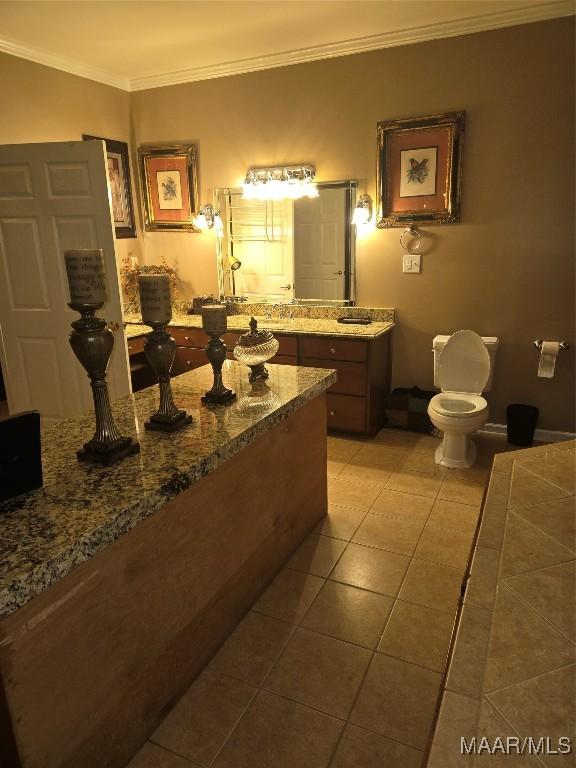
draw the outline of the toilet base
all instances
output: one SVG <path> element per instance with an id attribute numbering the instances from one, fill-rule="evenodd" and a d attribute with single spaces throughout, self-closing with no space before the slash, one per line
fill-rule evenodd
<path id="1" fill-rule="evenodd" d="M 437 448 L 435 452 L 435 462 L 440 465 L 450 468 L 469 468 L 473 466 L 476 458 L 476 447 L 474 443 L 466 433 L 450 433 L 444 432 L 442 443 Z"/>

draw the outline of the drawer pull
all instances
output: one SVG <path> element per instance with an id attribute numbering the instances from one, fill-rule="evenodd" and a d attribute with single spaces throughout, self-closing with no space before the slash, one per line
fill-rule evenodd
<path id="1" fill-rule="evenodd" d="M 184 340 L 189 341 L 190 339 L 190 337 L 188 336 L 184 336 Z"/>
<path id="2" fill-rule="evenodd" d="M 336 415 L 336 411 L 334 410 L 330 410 L 329 413 L 330 416 L 334 416 Z"/>
<path id="3" fill-rule="evenodd" d="M 132 350 L 132 348 L 129 344 L 128 349 L 129 352 L 133 351 Z"/>
<path id="4" fill-rule="evenodd" d="M 334 354 L 336 353 L 336 349 L 332 347 L 331 349 L 330 347 L 330 351 L 333 355 Z"/>

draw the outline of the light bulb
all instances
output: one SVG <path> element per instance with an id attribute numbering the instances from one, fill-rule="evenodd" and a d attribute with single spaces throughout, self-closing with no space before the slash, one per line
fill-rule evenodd
<path id="1" fill-rule="evenodd" d="M 364 225 L 368 223 L 370 219 L 370 212 L 368 207 L 362 205 L 355 207 L 352 221 L 356 226 L 360 226 Z"/>

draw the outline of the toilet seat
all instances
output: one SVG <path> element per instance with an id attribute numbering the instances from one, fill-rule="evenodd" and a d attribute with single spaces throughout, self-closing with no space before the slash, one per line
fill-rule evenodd
<path id="1" fill-rule="evenodd" d="M 487 411 L 488 405 L 486 401 L 482 396 L 464 392 L 459 392 L 443 391 L 432 398 L 428 406 L 436 413 L 442 416 L 458 419 L 464 419 L 479 415 Z"/>
<path id="2" fill-rule="evenodd" d="M 482 338 L 472 330 L 461 330 L 453 334 L 448 340 L 441 351 L 438 362 L 438 381 L 443 393 L 467 393 L 480 396 L 484 390 L 490 374 L 490 357 Z"/>

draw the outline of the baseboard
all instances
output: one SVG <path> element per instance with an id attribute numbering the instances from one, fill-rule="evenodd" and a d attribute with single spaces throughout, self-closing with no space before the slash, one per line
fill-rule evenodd
<path id="1" fill-rule="evenodd" d="M 546 442 L 550 443 L 576 439 L 576 433 L 555 431 L 550 430 L 536 429 L 534 438 L 536 442 Z M 488 423 L 478 432 L 484 433 L 507 435 L 507 429 L 506 425 L 500 424 Z"/>

